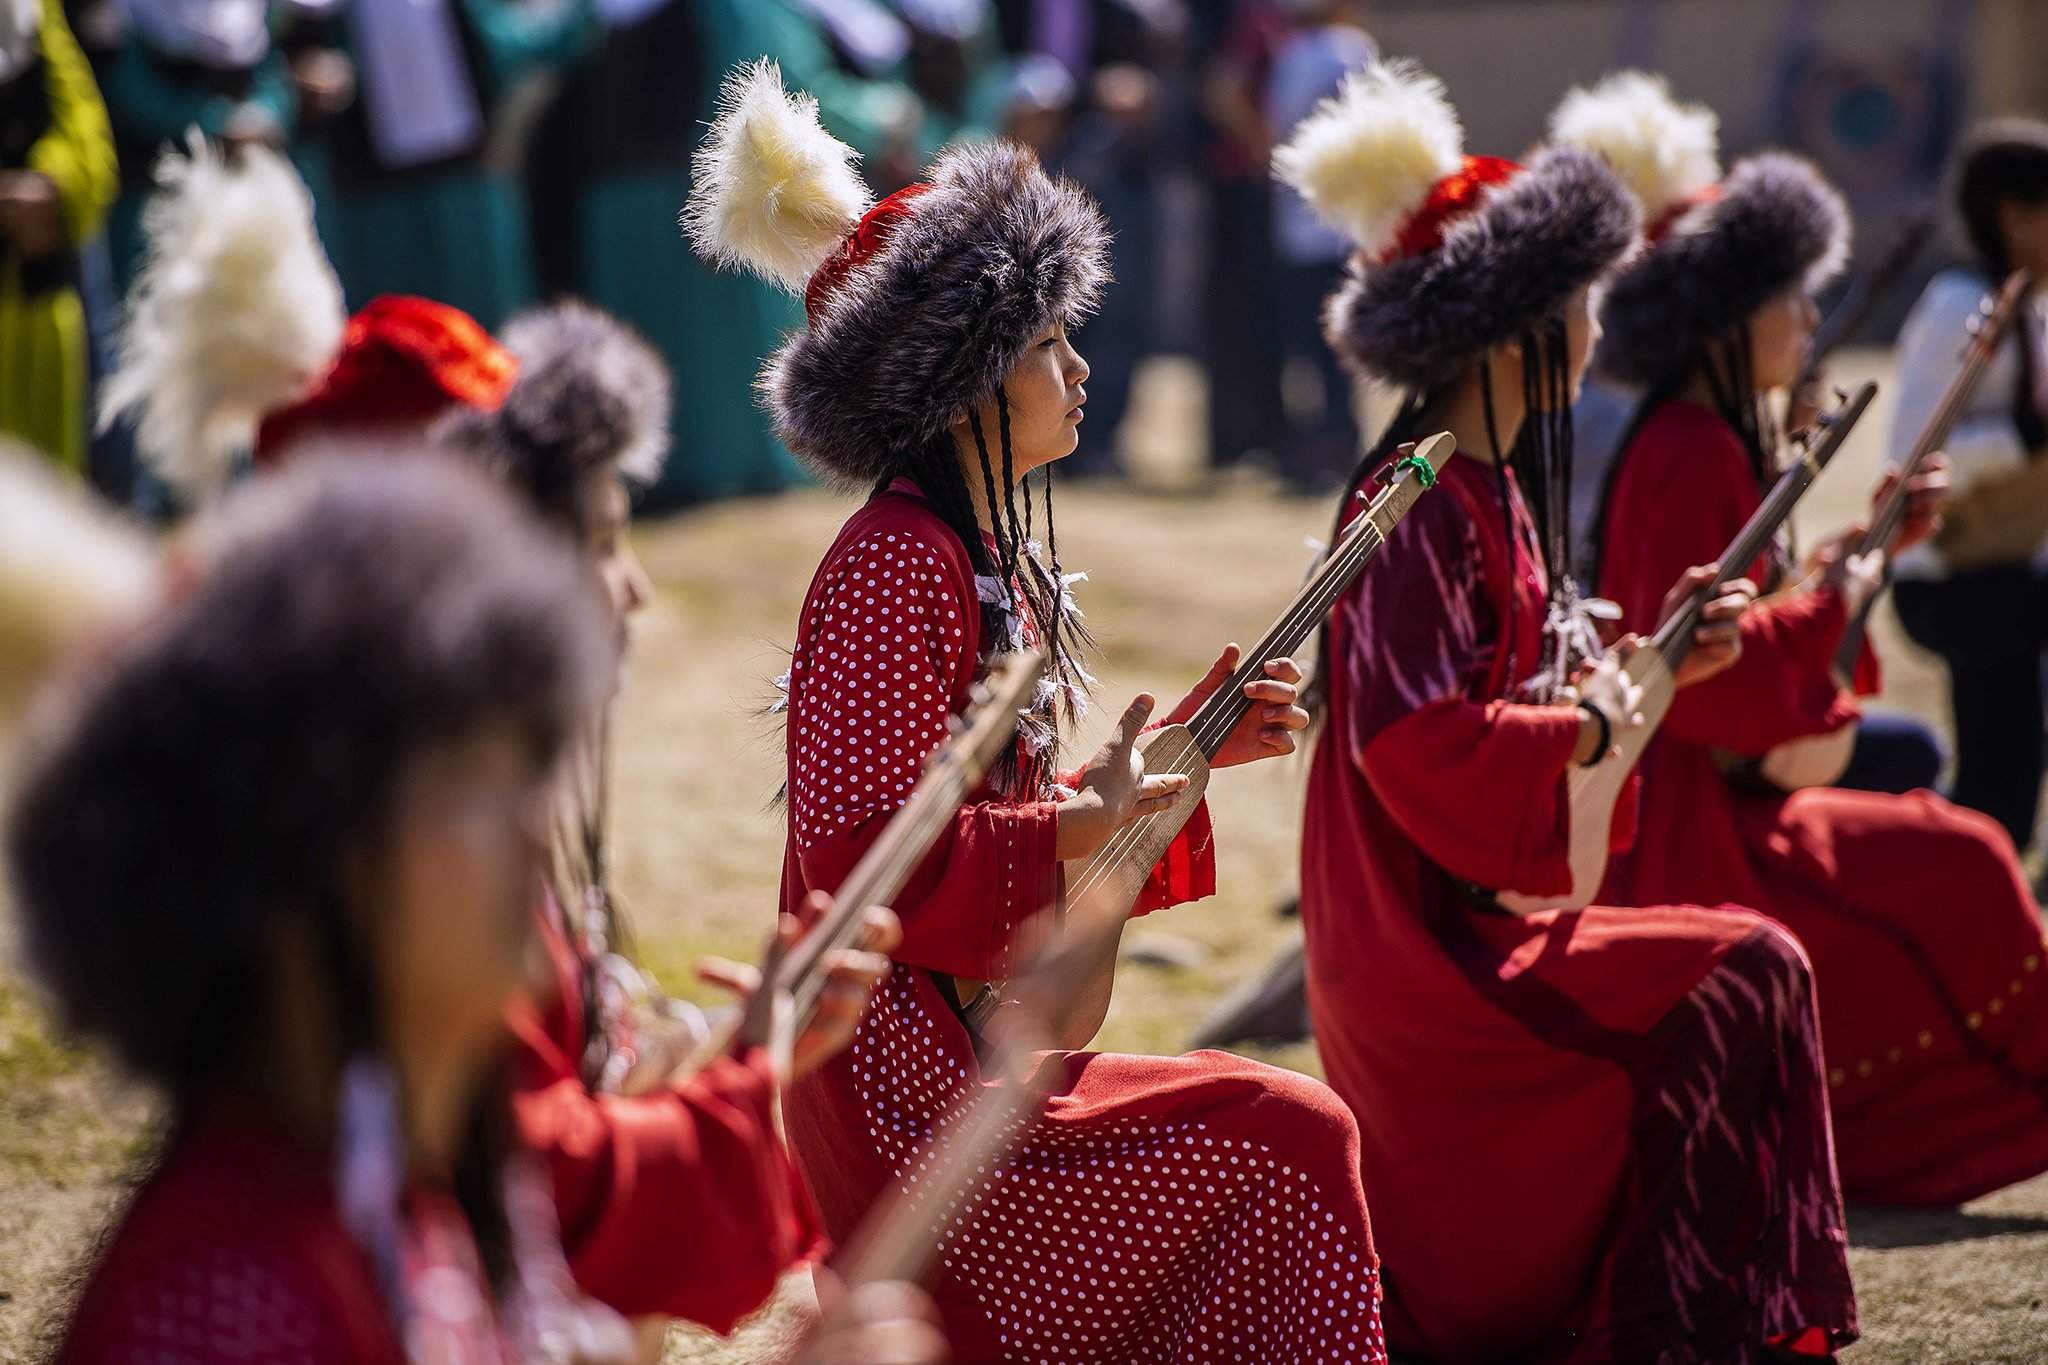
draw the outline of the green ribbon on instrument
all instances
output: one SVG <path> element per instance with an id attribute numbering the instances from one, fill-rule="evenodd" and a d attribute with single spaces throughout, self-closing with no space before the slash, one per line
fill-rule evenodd
<path id="1" fill-rule="evenodd" d="M 1396 461 L 1393 466 L 1397 479 L 1401 470 L 1412 470 L 1416 475 L 1421 487 L 1425 491 L 1433 487 L 1437 479 L 1437 472 L 1427 459 L 1411 454 Z"/>

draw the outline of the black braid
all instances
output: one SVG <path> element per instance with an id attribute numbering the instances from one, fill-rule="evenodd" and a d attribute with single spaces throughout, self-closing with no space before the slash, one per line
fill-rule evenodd
<path id="1" fill-rule="evenodd" d="M 1008 539 L 1005 513 L 1006 499 L 1000 496 L 982 422 L 978 413 L 970 409 L 969 422 L 978 453 L 990 523 L 989 529 L 996 543 L 997 577 L 1006 582 L 1017 575 L 1016 548 Z"/>
<path id="2" fill-rule="evenodd" d="M 1044 518 L 1048 559 L 1056 576 L 1061 573 L 1061 564 L 1058 551 L 1053 515 L 1052 492 L 1052 469 L 1047 465 L 1043 476 Z M 1029 504 L 1027 495 L 1027 519 L 1029 514 Z"/>
<path id="3" fill-rule="evenodd" d="M 1002 460 L 1005 476 L 1005 516 L 1018 549 L 1011 560 L 1045 644 L 1054 688 L 1054 714 L 1045 718 L 1057 736 L 1057 715 L 1063 711 L 1069 722 L 1078 720 L 1082 673 L 1075 651 L 1090 642 L 1084 629 L 1064 613 L 1064 589 L 1056 557 L 1056 543 L 1050 546 L 1052 569 L 1030 553 L 1018 521 L 1015 486 L 1009 483 L 1014 464 L 1006 395 L 1000 388 L 997 393 Z M 1049 465 L 1045 472 L 1048 528 L 1052 523 L 1050 496 L 1051 471 Z M 1029 503 L 1028 477 L 1023 498 Z M 984 470 L 988 467 L 984 450 Z"/>
<path id="4" fill-rule="evenodd" d="M 1028 552 L 1028 536 L 1020 526 L 1018 516 L 1009 407 L 1005 390 L 999 387 L 996 392 L 1005 510 L 1011 541 L 1019 557 Z M 1028 508 L 1028 487 L 1026 488 L 1026 502 Z M 992 517 L 996 510 L 991 506 Z"/>
<path id="5" fill-rule="evenodd" d="M 1498 494 L 1501 505 L 1504 542 L 1512 548 L 1516 540 L 1508 475 L 1509 452 L 1503 450 L 1499 434 L 1495 407 L 1492 392 L 1490 354 L 1482 354 L 1479 363 L 1479 372 L 1485 428 L 1492 457 Z"/>
<path id="6" fill-rule="evenodd" d="M 1770 426 L 1754 386 L 1752 353 L 1746 323 L 1738 325 L 1726 338 L 1723 348 L 1726 369 L 1716 362 L 1711 348 L 1702 351 L 1700 361 L 1716 411 L 1744 443 L 1755 484 L 1761 492 L 1772 478 L 1771 455 L 1776 446 L 1775 438 L 1766 445 L 1766 433 Z"/>
<path id="7" fill-rule="evenodd" d="M 1525 413 L 1511 452 L 1497 467 L 1512 467 L 1516 481 L 1521 484 L 1536 535 L 1536 553 L 1546 572 L 1546 604 L 1560 600 L 1571 577 L 1570 482 L 1573 433 L 1570 410 L 1571 384 L 1568 329 L 1562 317 L 1550 318 L 1521 336 Z M 1489 403 L 1489 437 L 1498 441 L 1492 427 Z M 1566 669 L 1580 661 L 1566 657 Z"/>

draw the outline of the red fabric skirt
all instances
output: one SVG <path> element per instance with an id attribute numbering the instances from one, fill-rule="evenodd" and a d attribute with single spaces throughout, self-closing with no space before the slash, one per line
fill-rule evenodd
<path id="1" fill-rule="evenodd" d="M 1432 1360 L 1733 1361 L 1757 1358 L 1764 1343 L 1812 1328 L 1836 1346 L 1857 1335 L 1808 967 L 1792 937 L 1760 917 L 1740 910 L 1605 909 L 1527 919 L 1445 904 L 1422 915 L 1431 931 L 1371 957 L 1316 949 L 1342 908 L 1305 894 L 1314 1025 L 1333 1086 L 1361 1113 L 1397 1116 L 1364 1128 L 1364 1178 L 1375 1192 L 1375 1227 L 1387 1256 L 1388 1336 L 1393 1346 Z"/>
<path id="2" fill-rule="evenodd" d="M 1378 1269 L 1359 1173 L 1359 1127 L 1337 1096 L 1312 1078 L 1214 1051 L 1173 1058 L 1055 1051 L 1038 1060 L 1052 1094 L 1045 1113 L 1013 1157 L 988 1172 L 967 1210 L 934 1210 L 931 1234 L 948 1239 L 932 1283 L 956 1359 L 1158 1363 L 1244 1360 L 1365 1365 L 1383 1360 Z M 981 1081 L 969 1038 L 924 972 L 898 965 L 845 1055 L 796 1088 L 789 1104 L 790 1137 L 835 1238 L 845 1240 L 881 1194 L 914 1189 L 926 1136 L 975 1092 Z"/>
<path id="3" fill-rule="evenodd" d="M 1813 961 L 1843 1190 L 1852 1199 L 1923 1206 L 1960 1203 L 2048 1169 L 2048 993 L 2041 920 L 2008 839 L 1992 820 L 1925 792 L 1897 796 L 1817 787 L 1788 796 L 1734 793 L 1701 749 L 1660 742 L 1648 756 L 1641 832 L 1634 852 L 1617 859 L 1603 892 L 1631 902 L 1738 897 L 1782 922 L 1799 938 Z"/>

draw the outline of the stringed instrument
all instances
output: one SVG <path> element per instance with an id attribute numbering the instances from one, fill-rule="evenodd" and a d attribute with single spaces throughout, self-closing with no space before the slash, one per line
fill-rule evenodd
<path id="1" fill-rule="evenodd" d="M 2028 451 L 2018 470 L 1982 476 L 1948 498 L 1935 543 L 1951 569 L 1963 570 L 1996 565 L 2023 564 L 2033 557 L 2048 536 L 2048 460 L 2039 449 Z M 2011 325 L 2038 325 L 2033 319 L 2015 315 Z"/>
<path id="2" fill-rule="evenodd" d="M 1265 661 L 1294 654 L 1316 629 L 1339 597 L 1353 584 L 1457 448 L 1452 434 L 1443 431 L 1401 450 L 1381 474 L 1381 488 L 1254 647 L 1244 652 L 1235 673 L 1202 703 L 1186 724 L 1164 726 L 1146 733 L 1138 743 L 1148 773 L 1182 773 L 1191 780 L 1168 808 L 1127 825 L 1094 857 L 1077 867 L 1069 865 L 1066 886 L 1071 899 L 1091 895 L 1099 884 L 1110 883 L 1126 909 L 1133 905 L 1155 866 L 1188 821 L 1206 789 L 1210 761 L 1254 704 L 1243 694 L 1246 685 L 1263 679 Z"/>
<path id="3" fill-rule="evenodd" d="M 1235 672 L 1184 722 L 1147 731 L 1136 744 L 1147 773 L 1185 775 L 1189 782 L 1164 809 L 1130 822 L 1090 859 L 1069 861 L 1065 868 L 1065 895 L 1071 902 L 1085 898 L 1119 904 L 1126 917 L 1158 862 L 1189 820 L 1206 790 L 1210 762 L 1252 705 L 1243 688 L 1265 677 L 1264 662 L 1293 653 L 1315 630 L 1336 600 L 1354 581 L 1457 449 L 1452 433 L 1440 432 L 1412 445 L 1403 445 L 1378 477 L 1382 488 L 1339 540 L 1255 647 L 1244 653 Z M 962 1012 L 969 1029 L 979 1033 L 981 1022 L 1003 1001 L 1003 985 L 989 982 Z M 1095 1026 L 1107 1012 L 1106 992 L 1094 1000 Z M 1064 1041 L 1078 1047 L 1078 1032 Z"/>
<path id="4" fill-rule="evenodd" d="M 1017 731 L 1019 716 L 1033 694 L 1046 661 L 1041 650 L 1016 652 L 993 664 L 989 675 L 972 690 L 973 702 L 965 716 L 949 720 L 950 737 L 930 756 L 915 787 L 840 885 L 828 909 L 765 975 L 759 990 L 785 994 L 791 1003 L 786 1022 L 792 1039 L 814 1018 L 827 980 L 826 964 L 833 953 L 859 946 L 866 909 L 891 903 Z M 698 1055 L 704 1058 L 727 1054 L 739 1040 L 744 1011 Z"/>
<path id="5" fill-rule="evenodd" d="M 1942 446 L 1971 399 L 1985 371 L 2013 323 L 2032 283 L 2025 270 L 2016 270 L 2009 275 L 1995 296 L 1987 295 L 1968 327 L 1961 365 L 1900 468 L 1895 483 L 1873 513 L 1868 531 L 1852 547 L 1851 555 L 1889 552 L 1906 515 L 1909 502 L 1907 484 L 1920 473 L 1927 459 Z M 1845 683 L 1853 677 L 1876 597 L 1874 592 L 1864 601 L 1849 622 L 1833 663 L 1837 678 Z"/>
<path id="6" fill-rule="evenodd" d="M 1865 382 L 1795 447 L 1796 457 L 1720 557 L 1717 575 L 1694 593 L 1645 641 L 1640 642 L 1622 667 L 1631 681 L 1642 689 L 1642 725 L 1618 726 L 1610 752 L 1591 766 L 1573 765 L 1567 777 L 1570 885 L 1562 894 L 1536 895 L 1503 888 L 1494 894 L 1499 906 L 1518 914 L 1581 909 L 1592 904 L 1606 873 L 1614 807 L 1631 774 L 1675 700 L 1675 676 L 1691 650 L 1705 607 L 1728 580 L 1741 577 L 1768 545 L 1872 401 L 1877 385 Z"/>
<path id="7" fill-rule="evenodd" d="M 1115 958 L 1129 909 L 1113 880 L 1099 880 L 1085 897 L 1071 901 L 1064 928 L 1007 984 L 1000 1007 L 983 1021 L 985 1045 L 980 1087 L 963 1107 L 932 1131 L 906 1166 L 899 1186 L 875 1206 L 834 1260 L 834 1269 L 848 1289 L 878 1281 L 919 1282 L 936 1263 L 955 1233 L 972 1223 L 979 1197 L 1002 1162 L 1027 1139 L 1058 1068 L 1041 1068 L 1039 1060 L 1072 1025 L 1071 1015 L 1086 1008 L 1087 987 Z"/>
<path id="8" fill-rule="evenodd" d="M 2016 314 L 2029 283 L 2023 272 L 2015 271 L 1996 296 L 1987 296 L 1969 326 L 1962 364 L 1899 471 L 1897 480 L 1873 513 L 1868 530 L 1849 549 L 1847 557 L 1889 552 L 1909 507 L 1908 483 L 1946 440 Z M 1822 734 L 1803 736 L 1780 744 L 1752 763 L 1737 763 L 1734 768 L 1778 791 L 1787 793 L 1837 783 L 1851 763 L 1858 727 L 1846 725 Z M 1851 689 L 1871 617 L 1883 584 L 1856 604 L 1830 666 L 1836 685 Z"/>

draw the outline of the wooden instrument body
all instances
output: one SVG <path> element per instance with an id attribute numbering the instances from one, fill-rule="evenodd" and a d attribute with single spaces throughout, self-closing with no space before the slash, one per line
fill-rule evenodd
<path id="1" fill-rule="evenodd" d="M 1804 736 L 1774 746 L 1754 765 L 1757 776 L 1779 790 L 1788 793 L 1806 788 L 1834 786 L 1846 771 L 1854 749 L 1859 726 L 1851 722 L 1824 734 Z"/>
<path id="2" fill-rule="evenodd" d="M 1574 765 L 1566 777 L 1571 884 L 1566 891 L 1550 895 L 1532 895 L 1505 889 L 1496 892 L 1497 903 L 1514 914 L 1527 915 L 1553 910 L 1577 910 L 1592 904 L 1606 873 L 1614 809 L 1621 793 L 1675 698 L 1675 679 L 1660 650 L 1647 641 L 1638 647 L 1625 664 L 1625 673 L 1643 690 L 1639 711 L 1644 723 L 1618 729 L 1611 753 L 1590 767 Z"/>
<path id="3" fill-rule="evenodd" d="M 1071 907 L 1084 907 L 1088 916 L 1127 919 L 1154 868 L 1185 827 L 1206 792 L 1210 768 L 1192 733 L 1183 725 L 1168 725 L 1142 735 L 1135 747 L 1142 756 L 1147 774 L 1178 773 L 1190 780 L 1165 809 L 1129 824 L 1094 858 L 1065 863 L 1065 898 Z M 1087 1046 L 1106 1019 L 1114 977 L 1115 956 L 1110 954 L 1087 991 L 1089 998 L 1074 1002 L 1059 1032 L 1058 1045 L 1076 1049 Z"/>
<path id="4" fill-rule="evenodd" d="M 1116 887 L 1113 896 L 1128 912 L 1147 882 L 1152 869 L 1183 830 L 1206 793 L 1210 770 L 1208 760 L 1185 725 L 1166 725 L 1141 735 L 1135 747 L 1142 757 L 1147 775 L 1183 774 L 1189 782 L 1165 809 L 1133 822 L 1112 839 L 1109 846 L 1088 861 L 1074 860 L 1065 865 L 1068 896 L 1074 899 L 1100 881 Z"/>

